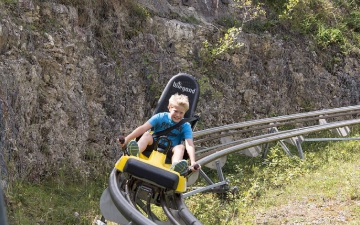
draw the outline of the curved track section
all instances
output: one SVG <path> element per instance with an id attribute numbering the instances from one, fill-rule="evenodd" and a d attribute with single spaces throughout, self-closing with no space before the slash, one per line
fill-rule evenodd
<path id="1" fill-rule="evenodd" d="M 199 163 L 204 165 L 224 156 L 244 149 L 266 143 L 285 139 L 311 133 L 340 127 L 349 126 L 357 124 L 360 124 L 360 119 L 355 119 L 353 120 L 347 120 L 339 122 L 330 123 L 322 125 L 313 126 L 305 128 L 296 129 L 280 133 L 274 133 L 268 137 L 264 137 L 260 136 L 251 141 L 241 144 L 230 147 L 217 152 L 203 158 L 198 161 Z"/>
<path id="2" fill-rule="evenodd" d="M 146 224 L 151 225 L 155 225 L 157 224 L 143 216 L 139 211 L 134 208 L 132 204 L 130 204 L 121 192 L 120 173 L 115 169 L 114 168 L 110 175 L 109 184 L 109 189 L 110 195 L 116 207 L 119 211 L 125 218 L 128 221 L 133 222 L 133 224 L 140 224 L 138 225 Z"/>
<path id="3" fill-rule="evenodd" d="M 110 175 L 108 191 L 112 202 L 121 215 L 110 215 L 115 212 L 113 211 L 104 216 L 112 221 L 123 224 L 152 225 L 160 224 L 161 225 L 183 225 L 201 225 L 201 222 L 196 219 L 186 206 L 184 202 L 181 194 L 173 193 L 166 193 L 160 190 L 160 193 L 157 198 L 168 220 L 162 221 L 155 216 L 150 209 L 151 204 L 156 204 L 148 201 L 145 205 L 137 198 L 141 198 L 137 196 L 133 189 L 136 182 L 132 185 L 129 185 L 128 182 L 117 169 L 114 169 Z M 148 196 L 151 198 L 157 193 L 149 192 L 153 196 Z M 139 186 L 138 188 L 143 188 L 143 186 Z M 146 212 L 144 214 L 140 212 L 140 211 Z"/>
<path id="4" fill-rule="evenodd" d="M 242 130 L 233 132 L 252 134 L 256 130 L 260 130 L 260 135 L 256 136 L 247 135 L 247 138 L 238 138 L 230 143 L 220 144 L 210 144 L 210 147 L 203 147 L 202 150 L 197 151 L 197 160 L 199 164 L 204 165 L 210 164 L 216 162 L 216 169 L 220 178 L 219 183 L 214 183 L 202 170 L 195 173 L 188 177 L 188 185 L 195 183 L 200 174 L 207 182 L 208 186 L 181 194 L 168 190 L 156 187 L 156 184 L 150 184 L 133 177 L 128 174 L 124 174 L 114 168 L 110 175 L 109 186 L 104 192 L 101 198 L 100 205 L 101 210 L 106 220 L 112 221 L 123 225 L 127 224 L 150 225 L 201 225 L 201 223 L 189 210 L 184 202 L 184 198 L 197 193 L 208 191 L 229 191 L 228 181 L 224 177 L 221 168 L 226 161 L 226 155 L 234 153 L 252 147 L 320 131 L 360 124 L 360 119 L 351 119 L 360 115 L 360 105 L 354 106 L 309 112 L 250 121 L 232 124 L 227 125 L 194 132 L 195 143 L 202 143 L 211 142 L 224 136 L 229 135 L 229 131 L 241 129 Z M 286 124 L 298 124 L 304 122 L 304 126 L 299 128 L 272 133 L 263 134 L 264 128 L 269 128 L 279 126 Z M 309 121 L 315 121 L 321 118 L 326 118 L 333 120 L 337 117 L 343 121 L 337 121 L 319 125 L 309 125 Z M 159 219 L 158 214 L 153 212 L 152 206 L 155 206 L 162 210 L 162 215 L 167 218 Z M 213 137 L 199 138 L 212 135 Z"/>
<path id="5" fill-rule="evenodd" d="M 246 132 L 250 130 L 255 130 L 254 127 L 258 127 L 260 129 L 283 125 L 288 124 L 292 124 L 300 122 L 312 121 L 317 120 L 321 118 L 333 118 L 343 116 L 358 114 L 360 113 L 360 104 L 355 106 L 344 107 L 338 108 L 330 109 L 314 111 L 311 112 L 294 114 L 282 116 L 267 118 L 256 120 L 248 121 L 220 126 L 198 131 L 193 134 L 196 143 L 200 143 L 209 140 L 207 139 L 198 139 L 202 136 L 216 134 L 217 138 L 219 138 L 223 135 L 218 135 L 218 133 L 226 131 L 245 128 Z"/>

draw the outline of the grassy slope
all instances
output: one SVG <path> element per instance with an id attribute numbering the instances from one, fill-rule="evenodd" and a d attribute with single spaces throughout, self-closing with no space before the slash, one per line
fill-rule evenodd
<path id="1" fill-rule="evenodd" d="M 239 185 L 239 193 L 235 196 L 229 195 L 227 198 L 213 194 L 199 194 L 186 200 L 188 206 L 204 224 L 307 224 L 360 224 L 360 167 L 358 163 L 360 159 L 359 148 L 359 143 L 355 141 L 314 144 L 305 147 L 306 160 L 291 159 L 283 155 L 281 150 L 275 146 L 265 166 L 257 159 L 242 158 L 237 155 L 230 157 L 225 170 L 232 173 L 225 175 L 232 180 L 231 185 Z M 69 181 L 65 182 L 61 179 L 35 184 L 20 183 L 10 186 L 7 193 L 9 224 L 91 224 L 99 213 L 99 199 L 107 183 L 107 173 L 101 180 L 83 182 Z"/>
<path id="2" fill-rule="evenodd" d="M 360 159 L 359 150 L 359 143 L 355 141 L 349 142 L 313 143 L 304 147 L 307 160 L 300 160 L 296 157 L 291 159 L 284 155 L 281 149 L 275 146 L 265 166 L 256 159 L 249 159 L 235 164 L 230 157 L 228 164 L 230 168 L 238 167 L 234 172 L 235 176 L 226 176 L 232 180 L 231 184 L 239 187 L 238 196 L 225 198 L 210 194 L 203 196 L 197 196 L 188 201 L 188 205 L 199 219 L 205 224 L 293 224 L 360 224 L 360 167 L 358 163 Z"/>
<path id="3" fill-rule="evenodd" d="M 256 210 L 251 213 L 257 223 L 264 224 L 278 224 L 279 222 L 291 224 L 297 223 L 314 224 L 360 224 L 360 167 L 358 164 L 360 157 L 359 153 L 353 153 L 350 160 L 337 159 L 324 163 L 321 168 L 297 179 L 291 184 L 278 189 L 271 189 L 260 199 L 253 205 Z M 341 150 L 341 146 L 337 149 Z M 355 142 L 354 145 L 359 145 Z"/>

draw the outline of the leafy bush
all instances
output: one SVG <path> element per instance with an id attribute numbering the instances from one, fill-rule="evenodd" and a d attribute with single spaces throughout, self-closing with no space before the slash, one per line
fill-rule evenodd
<path id="1" fill-rule="evenodd" d="M 316 40 L 319 46 L 324 47 L 330 46 L 330 45 L 334 44 L 338 44 L 341 46 L 345 43 L 345 39 L 341 30 L 336 28 L 326 28 L 322 25 L 320 25 L 318 31 L 316 35 Z"/>
<path id="2" fill-rule="evenodd" d="M 241 24 L 236 18 L 228 16 L 224 16 L 220 17 L 217 21 L 217 23 L 222 26 L 223 26 L 228 29 L 231 28 L 235 27 L 239 27 Z"/>
<path id="3" fill-rule="evenodd" d="M 352 11 L 344 20 L 345 24 L 346 22 L 347 27 L 354 31 L 355 32 L 360 32 L 360 11 Z"/>
<path id="4" fill-rule="evenodd" d="M 266 4 L 271 7 L 274 11 L 278 13 L 278 17 L 280 22 L 284 27 L 288 27 L 292 30 L 314 39 L 318 46 L 322 48 L 333 47 L 339 47 L 345 54 L 354 51 L 358 48 L 358 36 L 353 34 L 360 31 L 360 19 L 359 2 L 350 0 L 267 0 Z"/>
<path id="5" fill-rule="evenodd" d="M 201 21 L 197 19 L 197 18 L 192 15 L 191 16 L 183 17 L 181 19 L 183 22 L 193 24 L 200 24 L 201 22 Z"/>
<path id="6" fill-rule="evenodd" d="M 214 45 L 211 45 L 210 43 L 206 41 L 203 43 L 204 47 L 207 51 L 208 55 L 208 57 L 212 60 L 217 57 L 231 51 L 241 47 L 243 44 L 237 41 L 237 38 L 241 31 L 241 28 L 229 28 L 222 38 L 220 38 L 218 42 Z"/>
<path id="7" fill-rule="evenodd" d="M 150 18 L 150 13 L 143 7 L 142 6 L 132 2 L 129 4 L 130 8 L 130 13 L 131 17 L 141 21 L 141 22 L 145 21 Z"/>

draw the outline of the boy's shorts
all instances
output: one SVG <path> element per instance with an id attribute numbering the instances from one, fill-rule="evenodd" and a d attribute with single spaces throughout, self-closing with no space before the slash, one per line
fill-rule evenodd
<path id="1" fill-rule="evenodd" d="M 153 140 L 153 144 L 152 145 L 148 145 L 147 148 L 141 153 L 147 157 L 151 157 L 150 156 L 155 147 L 155 142 L 157 141 Z M 166 157 L 165 163 L 167 164 L 171 164 L 172 163 L 171 161 L 172 155 L 173 157 L 173 153 L 172 151 L 173 147 L 171 147 L 168 151 Z M 183 159 L 185 159 L 185 160 L 189 158 L 189 156 L 186 150 L 186 148 L 184 154 Z"/>

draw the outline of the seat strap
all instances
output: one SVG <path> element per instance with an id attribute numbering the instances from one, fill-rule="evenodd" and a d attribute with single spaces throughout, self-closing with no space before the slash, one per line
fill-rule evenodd
<path id="1" fill-rule="evenodd" d="M 171 131 L 172 130 L 178 127 L 187 122 L 191 122 L 199 119 L 197 118 L 199 117 L 193 117 L 189 118 L 185 118 L 183 119 L 179 122 L 173 126 L 168 128 L 164 130 L 153 134 L 152 136 L 155 137 L 159 137 L 165 135 Z"/>

